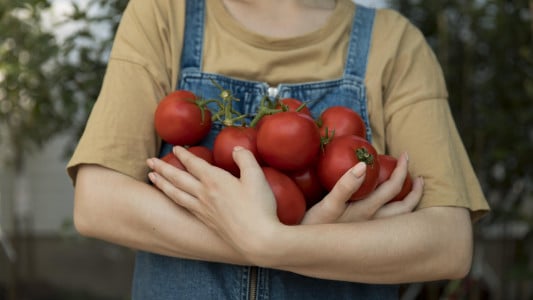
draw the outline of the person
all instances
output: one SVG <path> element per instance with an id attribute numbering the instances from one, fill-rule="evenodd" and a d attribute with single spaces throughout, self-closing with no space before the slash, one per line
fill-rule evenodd
<path id="1" fill-rule="evenodd" d="M 74 223 L 80 234 L 137 249 L 132 288 L 132 299 L 394 299 L 399 297 L 399 284 L 464 277 L 469 272 L 473 247 L 472 224 L 489 210 L 453 120 L 447 100 L 447 91 L 440 66 L 420 31 L 400 14 L 390 9 L 374 9 L 355 4 L 349 0 L 225 0 L 155 1 L 131 0 L 124 13 L 114 42 L 102 88 L 78 145 L 66 169 L 75 186 Z M 356 165 L 342 177 L 330 193 L 308 211 L 301 225 L 282 225 L 276 217 L 274 198 L 257 162 L 249 151 L 237 147 L 232 154 L 242 173 L 236 177 L 191 155 L 181 147 L 173 147 L 160 140 L 154 129 L 154 112 L 160 100 L 175 89 L 184 89 L 206 98 L 217 98 L 220 92 L 213 80 L 240 100 L 233 108 L 251 116 L 264 96 L 312 100 L 309 107 L 315 116 L 328 105 L 350 106 L 361 115 L 367 126 L 367 137 L 379 153 L 386 153 L 400 158 L 391 178 L 366 198 L 353 203 L 346 202 L 364 179 L 365 165 Z M 415 177 L 413 190 L 402 203 L 385 204 L 399 189 L 408 171 Z M 172 150 L 187 168 L 187 172 L 176 169 L 156 158 Z M 204 144 L 210 146 L 221 126 L 215 124 Z"/>

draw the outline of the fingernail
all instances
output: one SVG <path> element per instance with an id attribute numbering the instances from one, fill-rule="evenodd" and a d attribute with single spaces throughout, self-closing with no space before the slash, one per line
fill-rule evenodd
<path id="1" fill-rule="evenodd" d="M 175 154 L 178 152 L 181 147 L 179 146 L 175 146 L 172 148 L 172 152 Z"/>
<path id="2" fill-rule="evenodd" d="M 148 176 L 150 180 L 150 181 L 154 182 L 155 181 L 157 177 L 155 173 L 154 172 L 150 172 L 148 175 Z"/>
<path id="3" fill-rule="evenodd" d="M 239 151 L 243 149 L 245 149 L 241 146 L 235 146 L 233 149 L 234 152 Z"/>
<path id="4" fill-rule="evenodd" d="M 362 177 L 365 173 L 366 169 L 366 163 L 362 162 L 358 162 L 351 170 L 351 173 L 357 178 L 358 178 Z"/>
<path id="5" fill-rule="evenodd" d="M 406 161 L 409 162 L 409 156 L 407 152 L 404 152 L 405 154 Z"/>
<path id="6" fill-rule="evenodd" d="M 148 160 L 146 161 L 148 166 L 149 166 L 149 168 L 153 169 L 154 166 L 154 162 L 152 158 L 148 158 L 150 159 L 146 159 Z"/>

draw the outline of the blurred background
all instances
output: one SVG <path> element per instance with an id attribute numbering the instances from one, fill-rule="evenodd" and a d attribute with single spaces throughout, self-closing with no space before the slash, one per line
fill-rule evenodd
<path id="1" fill-rule="evenodd" d="M 0 300 L 51 299 L 129 299 L 134 254 L 132 250 L 78 236 L 72 225 L 73 189 L 65 171 L 65 165 L 83 129 L 89 112 L 98 94 L 114 34 L 127 0 L 0 0 Z M 450 104 L 466 147 L 492 209 L 492 213 L 475 225 L 476 244 L 474 262 L 470 273 L 464 280 L 431 282 L 402 286 L 402 299 L 533 299 L 533 122 L 533 0 L 486 0 L 464 1 L 391 0 L 387 1 L 356 1 L 371 6 L 392 8 L 400 11 L 421 29 L 442 64 L 450 93 Z"/>

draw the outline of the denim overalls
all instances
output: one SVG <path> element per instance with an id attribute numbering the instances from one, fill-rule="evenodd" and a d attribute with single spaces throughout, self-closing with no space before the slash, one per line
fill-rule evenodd
<path id="1" fill-rule="evenodd" d="M 134 300 L 201 299 L 272 299 L 276 300 L 315 299 L 398 299 L 398 287 L 394 285 L 373 285 L 316 279 L 288 272 L 255 267 L 248 267 L 175 258 L 139 251 L 136 258 L 132 295 Z M 368 119 L 364 81 L 375 11 L 361 6 L 357 7 L 343 77 L 335 80 L 297 84 L 281 84 L 276 87 L 270 87 L 267 83 L 230 78 L 217 74 L 201 73 L 205 5 L 205 0 L 189 0 L 187 4 L 185 39 L 181 62 L 181 75 L 177 88 L 190 90 L 203 97 L 219 99 L 220 91 L 212 82 L 213 79 L 225 89 L 230 90 L 239 101 L 234 103 L 234 108 L 245 114 L 254 115 L 260 101 L 265 95 L 296 98 L 308 102 L 308 106 L 315 117 L 328 106 L 339 105 L 350 107 L 360 113 L 367 126 L 367 138 L 372 138 Z M 213 140 L 221 128 L 221 124 L 214 124 L 212 131 L 203 143 L 208 146 L 212 146 Z M 172 146 L 164 143 L 160 156 L 169 152 Z M 176 228 L 176 230 L 187 230 L 187 228 Z"/>

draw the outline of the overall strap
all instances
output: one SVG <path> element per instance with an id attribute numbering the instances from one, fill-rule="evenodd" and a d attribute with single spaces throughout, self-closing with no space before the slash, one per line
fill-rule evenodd
<path id="1" fill-rule="evenodd" d="M 180 69 L 181 73 L 189 69 L 201 71 L 202 59 L 203 37 L 204 31 L 205 5 L 205 0 L 186 0 L 186 14 L 185 27 L 182 51 Z"/>
<path id="2" fill-rule="evenodd" d="M 375 14 L 375 9 L 359 5 L 357 5 L 356 8 L 349 45 L 348 54 L 345 69 L 345 76 L 348 75 L 355 76 L 364 79 L 366 74 L 367 64 L 371 42 L 373 25 Z"/>

